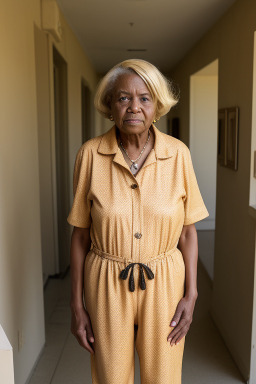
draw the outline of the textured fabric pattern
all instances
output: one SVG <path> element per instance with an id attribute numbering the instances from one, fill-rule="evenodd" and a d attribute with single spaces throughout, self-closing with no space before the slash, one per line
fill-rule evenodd
<path id="1" fill-rule="evenodd" d="M 142 384 L 180 384 L 185 336 L 178 345 L 171 347 L 166 338 L 172 329 L 169 325 L 179 301 L 184 296 L 185 266 L 183 257 L 177 246 L 183 226 L 194 223 L 209 216 L 200 192 L 193 167 L 189 148 L 181 141 L 161 132 L 152 124 L 155 139 L 154 146 L 136 176 L 132 174 L 117 143 L 115 125 L 106 133 L 85 142 L 78 151 L 75 163 L 73 182 L 74 199 L 72 208 L 67 220 L 72 225 L 83 228 L 90 228 L 92 247 L 86 256 L 84 269 L 85 303 L 91 319 L 95 339 L 94 346 L 96 355 L 91 355 L 92 378 L 93 384 L 134 384 L 134 324 L 138 325 L 136 345 L 140 360 L 141 380 Z M 134 265 L 134 275 L 135 291 L 131 292 L 128 287 L 128 279 L 122 280 L 119 274 L 132 261 L 147 264 L 154 274 L 154 279 L 150 280 L 145 276 L 146 290 L 139 289 L 139 264 Z"/>
<path id="2" fill-rule="evenodd" d="M 176 247 L 148 264 L 155 276 L 153 280 L 146 279 L 147 286 L 145 292 L 138 287 L 139 273 L 138 265 L 134 265 L 134 277 L 136 288 L 134 292 L 130 292 L 128 288 L 128 280 L 120 281 L 119 276 L 121 270 L 126 266 L 128 262 L 119 262 L 103 255 L 93 247 L 85 258 L 85 303 L 91 319 L 95 340 L 94 344 L 95 354 L 91 356 L 92 384 L 113 384 L 117 383 L 128 384 L 134 384 L 134 324 L 138 324 L 138 328 L 135 343 L 140 362 L 141 384 L 181 384 L 182 362 L 185 340 L 184 336 L 178 345 L 170 346 L 167 337 L 172 329 L 169 325 L 179 301 L 184 294 L 185 266 L 181 252 Z"/>

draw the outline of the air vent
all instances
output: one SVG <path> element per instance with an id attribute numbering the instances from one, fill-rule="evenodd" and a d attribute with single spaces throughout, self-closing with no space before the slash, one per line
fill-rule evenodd
<path id="1" fill-rule="evenodd" d="M 128 52 L 145 52 L 148 50 L 146 49 L 127 49 Z"/>

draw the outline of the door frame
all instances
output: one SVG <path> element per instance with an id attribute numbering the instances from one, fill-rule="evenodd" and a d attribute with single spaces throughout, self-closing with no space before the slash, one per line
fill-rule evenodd
<path id="1" fill-rule="evenodd" d="M 58 194 L 57 185 L 57 178 L 56 155 L 56 147 L 55 124 L 55 100 L 54 77 L 54 48 L 66 63 L 67 61 L 65 57 L 55 44 L 53 40 L 49 34 L 48 57 L 49 55 L 49 70 L 50 106 L 50 124 L 51 146 L 51 158 L 52 180 L 52 199 L 53 203 L 52 207 L 53 215 L 54 246 L 55 250 L 54 270 L 53 274 L 57 275 L 61 273 L 60 268 L 59 246 L 58 221 L 58 202 L 57 198 Z M 68 121 L 68 115 L 67 117 L 67 123 Z M 68 125 L 67 128 L 68 131 Z"/>
<path id="2" fill-rule="evenodd" d="M 82 143 L 83 143 L 92 137 L 92 125 L 93 127 L 92 120 L 93 115 L 92 104 L 92 93 L 89 85 L 87 81 L 82 77 L 81 80 L 81 133 Z M 86 108 L 83 108 L 84 105 L 86 105 Z M 88 115 L 85 114 L 88 113 Z"/>
<path id="3" fill-rule="evenodd" d="M 251 140 L 251 158 L 250 181 L 250 189 L 249 204 L 248 208 L 250 216 L 254 219 L 256 224 L 256 179 L 253 174 L 254 174 L 254 168 L 256 168 L 256 163 L 254 166 L 254 153 L 256 150 L 256 92 L 256 30 L 254 33 L 254 41 L 253 64 L 253 84 L 252 107 L 252 117 Z M 251 344 L 250 365 L 250 369 L 249 380 L 246 382 L 249 384 L 254 384 L 256 379 L 256 278 L 255 280 L 256 274 L 256 226 L 255 227 L 255 242 L 254 271 L 254 280 L 253 297 L 252 320 Z"/>

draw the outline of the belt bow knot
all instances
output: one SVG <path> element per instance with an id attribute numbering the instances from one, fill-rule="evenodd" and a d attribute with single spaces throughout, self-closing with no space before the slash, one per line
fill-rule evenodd
<path id="1" fill-rule="evenodd" d="M 140 277 L 139 281 L 140 287 L 143 291 L 144 290 L 146 289 L 146 284 L 144 275 L 143 271 L 143 267 L 145 270 L 147 275 L 150 280 L 154 278 L 154 275 L 151 269 L 146 265 L 142 263 L 131 263 L 122 270 L 120 274 L 120 279 L 121 277 L 124 281 L 127 278 L 129 270 L 131 267 L 131 271 L 129 279 L 129 288 L 132 293 L 135 289 L 134 278 L 133 273 L 134 265 L 137 264 L 139 265 L 140 271 Z"/>

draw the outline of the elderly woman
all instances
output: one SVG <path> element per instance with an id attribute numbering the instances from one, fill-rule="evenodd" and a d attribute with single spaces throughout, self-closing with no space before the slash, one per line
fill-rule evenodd
<path id="1" fill-rule="evenodd" d="M 92 384 L 134 384 L 134 358 L 135 346 L 139 356 L 141 384 L 181 384 L 182 366 L 185 337 L 192 321 L 194 308 L 197 297 L 197 267 L 198 249 L 197 234 L 194 223 L 209 216 L 198 187 L 189 149 L 183 142 L 160 131 L 153 123 L 168 112 L 177 101 L 174 96 L 169 82 L 156 67 L 146 61 L 133 59 L 124 61 L 112 68 L 101 81 L 95 97 L 95 107 L 115 124 L 106 133 L 86 141 L 78 151 L 75 162 L 73 183 L 74 199 L 68 222 L 74 226 L 71 244 L 71 305 L 72 319 L 71 330 L 81 345 L 91 353 Z"/>

